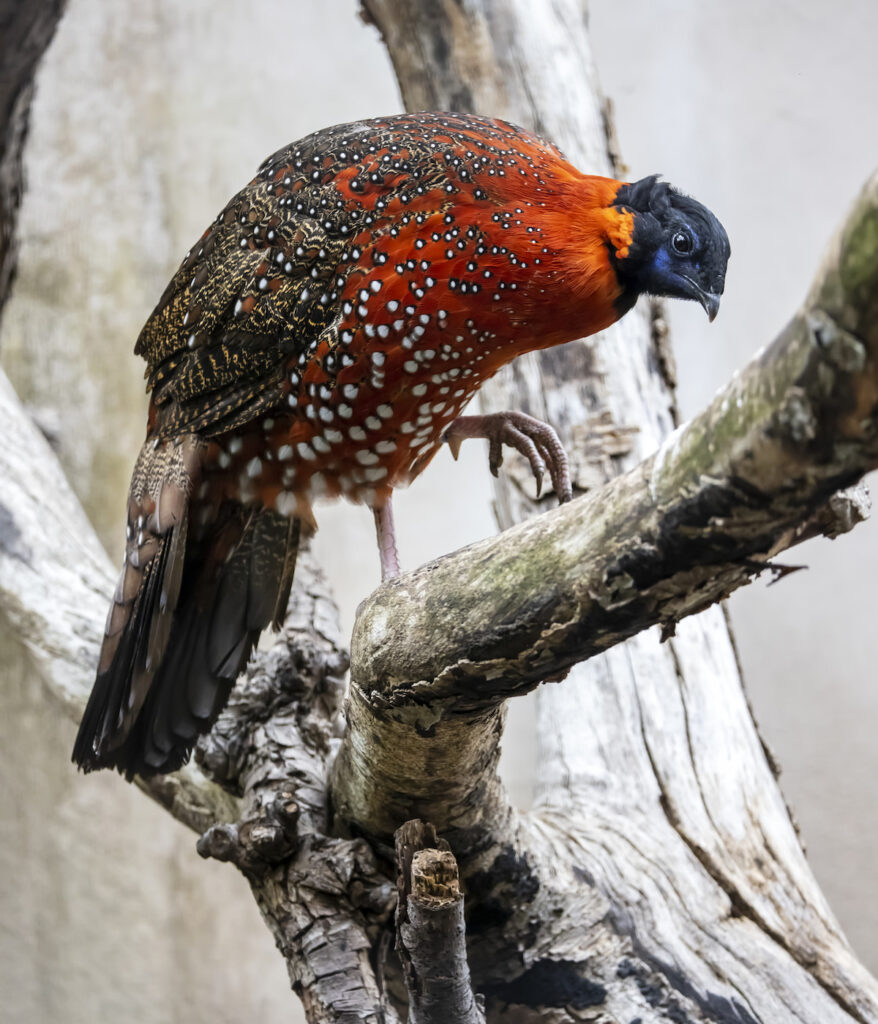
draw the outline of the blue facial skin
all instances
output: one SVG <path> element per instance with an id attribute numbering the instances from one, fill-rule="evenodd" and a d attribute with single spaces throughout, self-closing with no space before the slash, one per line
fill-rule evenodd
<path id="1" fill-rule="evenodd" d="M 700 255 L 701 248 L 696 236 L 691 231 L 687 233 L 693 244 L 693 255 L 684 255 L 668 250 L 673 240 L 657 250 L 651 262 L 645 266 L 642 277 L 647 293 L 699 301 L 712 321 L 717 314 L 723 285 L 722 278 L 718 282 L 719 288 L 714 292 L 709 286 L 715 282 L 701 282 L 703 277 Z M 683 232 L 675 232 L 675 238 Z"/>

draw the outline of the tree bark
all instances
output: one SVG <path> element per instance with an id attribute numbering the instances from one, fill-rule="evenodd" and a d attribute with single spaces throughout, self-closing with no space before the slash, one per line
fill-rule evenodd
<path id="1" fill-rule="evenodd" d="M 681 624 L 677 637 L 660 647 L 657 630 L 639 634 L 621 648 L 574 670 L 565 684 L 541 689 L 538 807 L 563 833 L 555 851 L 584 849 L 569 821 L 603 821 L 604 829 L 588 828 L 589 876 L 641 953 L 642 963 L 658 965 L 667 999 L 687 987 L 720 1016 L 712 991 L 766 1019 L 815 1019 L 838 1011 L 875 1018 L 875 985 L 855 963 L 807 867 L 743 695 L 734 646 L 719 608 Z M 364 5 L 387 43 L 408 108 L 470 109 L 508 118 L 548 134 L 583 170 L 610 174 L 619 160 L 608 111 L 601 99 L 588 44 L 584 5 L 572 0 L 537 7 L 526 2 L 408 5 L 392 0 L 368 0 Z M 484 411 L 517 408 L 554 423 L 572 452 L 580 486 L 586 489 L 634 465 L 656 448 L 676 425 L 672 367 L 661 309 L 633 312 L 615 328 L 592 340 L 520 359 L 481 390 Z M 692 943 L 692 936 L 713 933 L 717 906 L 750 919 L 777 947 L 742 987 L 737 957 L 717 956 L 710 941 Z M 528 474 L 523 470 L 497 482 L 497 505 L 502 526 L 534 512 L 522 485 Z M 675 864 L 669 889 L 645 880 L 642 863 Z M 695 890 L 698 875 L 711 899 L 701 915 L 674 891 Z M 808 991 L 815 978 L 831 1004 L 817 1011 Z M 786 970 L 789 956 L 802 972 Z M 644 1019 L 656 1019 L 657 1005 Z"/>
<path id="2" fill-rule="evenodd" d="M 469 973 L 492 1021 L 664 1021 L 878 1021 L 878 986 L 854 958 L 811 876 L 743 695 L 731 639 L 719 608 L 682 620 L 747 580 L 775 554 L 804 536 L 847 529 L 863 515 L 862 495 L 829 496 L 878 462 L 878 317 L 878 182 L 873 178 L 826 265 L 804 313 L 703 415 L 666 441 L 676 418 L 660 313 L 639 310 L 599 338 L 524 359 L 483 389 L 488 408 L 516 407 L 550 420 L 571 440 L 579 492 L 604 489 L 382 587 L 365 605 L 358 620 L 344 736 L 339 717 L 346 660 L 331 599 L 307 556 L 301 559 L 285 630 L 275 647 L 257 656 L 213 731 L 198 747 L 198 767 L 143 785 L 178 818 L 201 832 L 200 853 L 234 863 L 246 876 L 311 1021 L 395 1021 L 401 992 L 399 966 L 388 953 L 394 903 L 392 834 L 403 821 L 426 817 L 454 851 L 465 893 Z M 432 5 L 370 0 L 366 9 L 385 34 L 409 107 L 474 108 L 535 126 L 560 143 L 583 169 L 609 171 L 606 116 L 595 87 L 582 10 L 573 0 L 538 6 L 518 0 L 437 0 Z M 0 474 L 0 607 L 33 655 L 43 679 L 71 717 L 83 708 L 111 587 L 111 570 L 51 453 L 3 380 L 0 390 Z M 496 775 L 505 701 L 582 657 L 591 660 L 541 692 L 539 801 L 531 815 L 515 814 Z M 497 497 L 503 525 L 537 510 L 525 496 L 526 472 L 514 464 Z M 441 927 L 459 981 L 465 972 L 458 927 Z M 479 1012 L 462 983 L 451 988 L 469 1015 Z M 678 630 L 663 646 L 653 622 Z M 423 928 L 402 938 L 418 948 Z"/>
<path id="3" fill-rule="evenodd" d="M 103 621 L 115 586 L 115 573 L 49 445 L 18 400 L 5 374 L 0 370 L 0 481 L 0 605 L 15 637 L 28 649 L 49 691 L 70 718 L 78 721 L 84 711 L 100 648 Z M 173 776 L 139 779 L 137 784 L 182 822 L 200 832 L 217 820 L 234 820 L 238 813 L 236 802 L 218 787 L 211 785 L 191 764 Z"/>
<path id="4" fill-rule="evenodd" d="M 392 893 L 381 868 L 383 823 L 412 805 L 427 807 L 465 863 L 472 974 L 494 1020 L 515 1004 L 514 1020 L 550 1009 L 600 1007 L 607 1013 L 635 1012 L 654 1021 L 675 1007 L 697 1019 L 875 1020 L 875 985 L 853 958 L 810 876 L 742 699 L 730 703 L 718 675 L 706 673 L 699 689 L 679 678 L 677 692 L 614 692 L 605 679 L 586 695 L 591 719 L 619 714 L 613 775 L 589 775 L 589 717 L 582 714 L 571 679 L 550 692 L 570 694 L 574 710 L 545 740 L 558 744 L 551 771 L 567 777 L 544 789 L 539 810 L 523 820 L 512 813 L 494 773 L 503 691 L 474 671 L 459 693 L 388 673 L 381 692 L 354 687 L 342 755 L 336 760 L 334 812 L 371 834 L 378 861 L 364 840 L 333 839 L 327 815 L 327 782 L 344 661 L 330 600 L 304 560 L 283 642 L 256 661 L 199 755 L 203 771 L 241 799 L 230 802 L 194 768 L 156 784 L 173 813 L 196 828 L 220 821 L 201 841 L 201 852 L 235 862 L 247 875 L 313 1020 L 338 1020 L 341 993 L 365 1020 L 392 1016 L 369 958 L 388 925 Z M 72 716 L 79 714 L 90 680 L 89 663 L 99 643 L 98 606 L 109 598 L 111 573 L 46 445 L 6 385 L 0 394 L 5 490 L 0 535 L 0 601 L 14 628 L 33 652 L 44 678 Z M 849 417 L 821 436 L 825 461 L 808 462 L 807 439 L 760 438 L 759 425 L 782 421 L 791 391 L 777 387 L 755 420 L 740 416 L 741 445 L 728 433 L 714 455 L 745 452 L 749 467 L 785 484 L 758 507 L 758 535 L 775 547 L 796 539 L 799 523 L 844 526 L 846 517 L 815 520 L 813 486 L 838 475 L 832 452 L 849 467 L 874 456 L 870 419 L 858 418 L 861 436 L 840 445 Z M 452 599 L 443 571 L 471 560 L 483 544 L 428 566 L 432 587 L 418 570 L 381 589 L 363 613 L 373 632 L 378 608 L 399 616 L 399 594 L 422 592 L 425 603 Z M 535 586 L 532 561 L 514 530 L 487 544 L 510 575 L 510 593 L 531 592 L 550 615 L 564 595 L 548 568 Z M 837 267 L 865 267 L 847 248 L 871 233 L 878 205 L 873 182 L 871 205 L 859 204 L 814 301 L 825 310 L 839 293 Z M 868 358 L 841 361 L 798 380 L 835 380 L 838 394 L 869 393 L 862 375 L 874 363 L 874 323 L 860 339 Z M 721 580 L 729 553 L 754 526 L 753 506 L 745 501 L 718 523 L 710 516 L 700 526 L 725 555 L 713 568 Z M 620 480 L 608 486 L 623 497 L 605 504 L 621 524 L 637 520 L 643 496 Z M 515 661 L 528 670 L 563 637 L 534 627 Z M 688 594 L 688 577 L 666 558 L 667 577 L 653 581 L 663 601 Z M 682 442 L 662 459 L 669 480 L 696 463 Z M 693 657 L 703 650 L 692 620 L 683 621 L 673 644 Z M 806 333 L 797 337 L 807 367 L 834 350 Z M 539 549 L 544 524 L 567 521 L 568 506 L 530 522 Z M 598 648 L 620 640 L 611 622 L 590 641 Z M 798 472 L 787 482 L 782 459 L 798 451 Z M 834 392 L 820 389 L 810 395 L 818 412 Z M 457 703 L 489 705 L 446 713 L 449 692 Z M 366 765 L 371 759 L 373 791 L 364 804 Z M 777 367 L 789 356 L 787 333 L 777 348 Z M 674 749 L 674 731 L 681 726 L 687 737 L 685 750 Z M 858 328 L 848 311 L 837 304 L 834 318 Z M 522 643 L 511 628 L 500 633 L 504 643 Z M 651 664 L 637 660 L 634 666 L 649 681 Z M 346 765 L 357 749 L 359 777 Z M 699 551 L 695 520 L 686 535 Z M 76 572 L 65 569 L 74 542 Z M 680 524 L 671 490 L 670 522 Z M 416 650 L 427 638 L 406 633 Z M 367 667 L 372 647 L 359 641 Z M 519 674 L 531 686 L 539 670 Z M 756 367 L 741 377 L 742 394 Z M 631 475 L 638 481 L 655 459 Z M 878 251 L 867 261 L 878 274 Z"/>
<path id="5" fill-rule="evenodd" d="M 23 189 L 22 154 L 27 135 L 29 114 L 33 94 L 35 69 L 51 40 L 64 8 L 64 0 L 29 0 L 28 4 L 16 0 L 0 0 L 0 120 L 0 314 L 7 298 L 14 278 L 16 261 L 15 229 Z"/>
<path id="6" fill-rule="evenodd" d="M 396 830 L 395 841 L 398 876 L 396 920 L 396 948 L 399 955 L 408 994 L 410 1024 L 444 1024 L 447 1020 L 465 1024 L 485 1024 L 485 1019 L 472 988 L 467 960 L 463 894 L 460 888 L 457 864 L 445 840 L 438 839 L 432 826 L 414 819 Z"/>
<path id="7" fill-rule="evenodd" d="M 328 820 L 329 798 L 327 785 L 348 661 L 340 633 L 337 611 L 322 577 L 306 551 L 300 557 L 283 635 L 270 651 L 257 657 L 209 736 L 201 744 L 196 757 L 207 774 L 226 788 L 243 794 L 238 822 L 213 826 L 199 841 L 200 854 L 234 862 L 247 877 L 263 917 L 287 962 L 292 988 L 301 998 L 309 1021 L 331 1024 L 393 1024 L 397 1017 L 379 985 L 375 951 L 380 933 L 390 926 L 395 889 L 365 840 L 332 836 Z"/>

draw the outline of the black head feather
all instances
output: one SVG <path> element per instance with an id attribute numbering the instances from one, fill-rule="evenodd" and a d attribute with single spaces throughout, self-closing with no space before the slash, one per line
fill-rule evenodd
<path id="1" fill-rule="evenodd" d="M 640 293 L 646 293 L 696 300 L 703 305 L 711 319 L 715 316 L 724 287 L 726 268 L 731 251 L 728 237 L 721 223 L 706 206 L 678 191 L 655 175 L 621 186 L 613 204 L 634 214 L 634 227 L 632 241 L 625 256 L 613 255 L 616 270 L 623 287 L 622 302 L 629 307 Z"/>

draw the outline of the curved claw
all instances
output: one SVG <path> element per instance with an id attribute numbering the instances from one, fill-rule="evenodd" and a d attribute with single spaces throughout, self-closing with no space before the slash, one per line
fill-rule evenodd
<path id="1" fill-rule="evenodd" d="M 497 436 L 493 436 L 489 438 L 489 469 L 493 476 L 497 477 L 499 474 L 499 470 L 503 463 L 502 440 Z"/>
<path id="2" fill-rule="evenodd" d="M 561 504 L 572 499 L 572 490 L 567 456 L 555 430 L 548 424 L 520 412 L 506 412 L 479 416 L 459 417 L 448 426 L 443 437 L 456 457 L 463 439 L 470 437 L 486 438 L 489 442 L 489 468 L 496 477 L 503 460 L 502 448 L 504 444 L 515 449 L 527 459 L 536 483 L 536 497 L 541 495 L 544 475 L 547 468 L 555 491 Z"/>

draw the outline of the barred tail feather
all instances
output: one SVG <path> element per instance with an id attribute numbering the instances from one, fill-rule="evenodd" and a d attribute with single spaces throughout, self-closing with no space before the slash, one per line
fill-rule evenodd
<path id="1" fill-rule="evenodd" d="M 169 445 L 170 452 L 147 446 L 137 463 L 129 502 L 127 554 L 108 619 L 97 676 L 73 749 L 73 761 L 86 771 L 110 766 L 127 775 L 165 773 L 179 768 L 186 760 L 199 734 L 208 730 L 220 712 L 262 631 L 270 624 L 280 625 L 289 596 L 299 538 L 299 523 L 272 510 L 249 508 L 227 500 L 219 509 L 203 539 L 191 536 L 190 520 L 194 522 L 189 496 L 199 472 L 197 442 Z"/>

